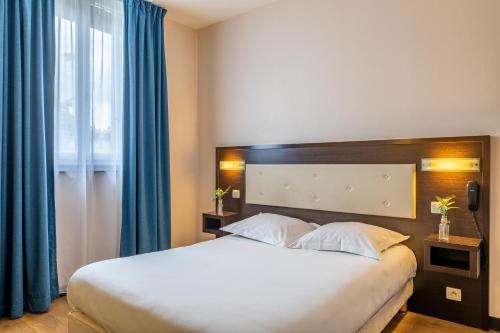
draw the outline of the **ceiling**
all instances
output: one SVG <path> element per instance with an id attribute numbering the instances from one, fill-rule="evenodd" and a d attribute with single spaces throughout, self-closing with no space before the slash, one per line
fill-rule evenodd
<path id="1" fill-rule="evenodd" d="M 274 2 L 278 0 L 149 0 L 168 9 L 167 17 L 175 21 L 196 29 L 199 29 L 215 23 L 223 21 L 235 16 L 248 12 L 256 8 L 261 7 Z"/>

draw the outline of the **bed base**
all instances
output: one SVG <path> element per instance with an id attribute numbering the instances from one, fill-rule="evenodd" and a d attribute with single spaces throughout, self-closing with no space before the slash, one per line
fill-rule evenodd
<path id="1" fill-rule="evenodd" d="M 92 320 L 87 316 L 81 312 L 77 310 L 72 310 L 68 315 L 68 332 L 71 333 L 109 333 L 111 332 L 103 328 Z"/>
<path id="2" fill-rule="evenodd" d="M 381 332 L 398 312 L 406 313 L 406 307 L 407 301 L 413 293 L 413 280 L 411 278 L 403 288 L 383 305 L 376 314 L 369 319 L 361 328 L 357 333 L 368 333 Z M 68 333 L 111 333 L 111 331 L 107 330 L 78 310 L 72 310 L 68 315 Z"/>
<path id="3" fill-rule="evenodd" d="M 381 332 L 398 313 L 401 309 L 405 308 L 408 300 L 413 293 L 413 279 L 410 279 L 404 287 L 383 305 L 376 314 L 369 319 L 357 333 L 366 333 Z"/>

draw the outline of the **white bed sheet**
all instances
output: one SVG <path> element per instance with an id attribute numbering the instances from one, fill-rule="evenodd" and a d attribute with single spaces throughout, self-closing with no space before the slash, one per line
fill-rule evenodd
<path id="1" fill-rule="evenodd" d="M 108 260 L 83 267 L 74 274 L 68 286 L 68 300 L 73 308 L 83 313 L 110 332 L 120 333 L 145 332 L 151 333 L 198 332 L 208 333 L 285 332 L 356 332 L 368 320 L 415 275 L 416 263 L 414 255 L 406 246 L 399 245 L 385 251 L 381 261 L 345 253 L 281 248 L 236 236 L 228 236 L 219 239 L 181 248 L 126 258 Z"/>

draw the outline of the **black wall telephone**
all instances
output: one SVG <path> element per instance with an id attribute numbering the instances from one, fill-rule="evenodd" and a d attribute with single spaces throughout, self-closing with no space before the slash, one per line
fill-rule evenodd
<path id="1" fill-rule="evenodd" d="M 475 213 L 479 208 L 480 188 L 479 184 L 475 181 L 469 181 L 467 184 L 467 206 L 469 211 L 471 211 L 472 216 L 477 233 L 480 239 L 482 240 L 481 245 L 481 266 L 483 269 L 487 267 L 487 260 L 488 262 L 487 253 L 487 249 L 485 244 L 485 240 L 480 229 Z"/>
<path id="2" fill-rule="evenodd" d="M 480 190 L 479 184 L 475 181 L 469 181 L 467 185 L 467 204 L 468 210 L 472 212 L 476 212 L 479 208 L 479 188 Z"/>

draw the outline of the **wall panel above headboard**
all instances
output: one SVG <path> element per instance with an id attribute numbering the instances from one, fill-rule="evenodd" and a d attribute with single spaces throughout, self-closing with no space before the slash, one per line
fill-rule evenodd
<path id="1" fill-rule="evenodd" d="M 230 185 L 241 192 L 241 199 L 233 199 L 229 194 L 224 201 L 224 209 L 240 213 L 240 219 L 262 212 L 268 212 L 286 215 L 321 224 L 346 221 L 358 221 L 388 228 L 412 236 L 405 244 L 412 249 L 416 256 L 419 267 L 419 271 L 415 280 L 415 292 L 409 303 L 409 310 L 478 327 L 488 327 L 488 268 L 483 269 L 478 280 L 465 279 L 449 275 L 443 280 L 443 274 L 423 270 L 423 241 L 429 234 L 438 232 L 439 215 L 431 214 L 430 205 L 436 195 L 455 194 L 457 203 L 462 209 L 454 210 L 450 216 L 452 221 L 450 233 L 459 236 L 477 237 L 469 212 L 466 208 L 466 185 L 468 180 L 476 180 L 481 186 L 480 197 L 480 206 L 477 217 L 487 244 L 489 240 L 490 145 L 490 139 L 488 136 L 464 137 L 350 142 L 256 146 L 220 147 L 216 149 L 216 185 L 225 188 Z M 242 160 L 252 170 L 254 165 L 363 165 L 372 164 L 377 165 L 404 164 L 416 166 L 415 189 L 415 219 L 380 216 L 362 211 L 329 211 L 307 206 L 303 208 L 281 207 L 275 203 L 263 205 L 250 198 L 247 203 L 247 194 L 254 196 L 250 191 L 256 191 L 251 185 L 246 183 L 244 170 L 219 170 L 219 162 L 224 160 Z M 422 172 L 420 165 L 422 158 L 439 158 L 455 158 L 472 157 L 481 159 L 481 172 Z M 446 283 L 462 289 L 462 302 L 449 302 L 443 296 Z"/>

